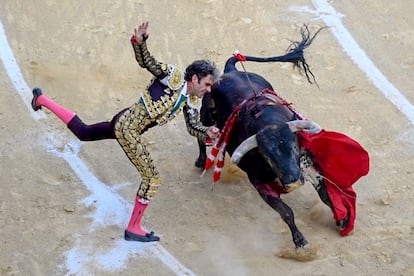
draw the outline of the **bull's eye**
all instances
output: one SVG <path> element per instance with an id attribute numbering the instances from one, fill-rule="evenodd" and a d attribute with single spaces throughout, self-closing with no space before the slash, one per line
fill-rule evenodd
<path id="1" fill-rule="evenodd" d="M 278 148 L 279 152 L 284 153 L 288 152 L 288 149 L 286 145 L 287 145 L 285 141 L 281 140 L 279 142 Z"/>

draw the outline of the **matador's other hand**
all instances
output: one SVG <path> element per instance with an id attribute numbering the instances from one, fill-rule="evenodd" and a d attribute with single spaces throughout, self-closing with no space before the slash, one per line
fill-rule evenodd
<path id="1" fill-rule="evenodd" d="M 214 139 L 218 137 L 220 131 L 217 127 L 213 126 L 212 126 L 207 129 L 207 136 L 210 138 Z"/>
<path id="2" fill-rule="evenodd" d="M 148 29 L 149 24 L 148 21 L 146 21 L 142 23 L 137 27 L 139 28 L 135 28 L 134 31 L 135 40 L 136 40 L 138 44 L 142 44 L 148 37 L 149 36 Z"/>

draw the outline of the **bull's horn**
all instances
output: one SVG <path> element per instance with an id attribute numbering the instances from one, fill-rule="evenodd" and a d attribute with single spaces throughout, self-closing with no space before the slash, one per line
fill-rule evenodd
<path id="1" fill-rule="evenodd" d="M 249 151 L 258 146 L 256 138 L 256 135 L 252 135 L 254 136 L 251 136 L 242 142 L 236 149 L 233 153 L 231 158 L 231 162 L 235 164 L 238 164 L 243 156 Z"/>
<path id="2" fill-rule="evenodd" d="M 302 120 L 293 120 L 295 121 L 291 121 L 287 122 L 288 125 L 292 132 L 302 131 L 313 133 L 318 133 L 321 131 L 321 127 L 316 123 L 312 121 Z"/>

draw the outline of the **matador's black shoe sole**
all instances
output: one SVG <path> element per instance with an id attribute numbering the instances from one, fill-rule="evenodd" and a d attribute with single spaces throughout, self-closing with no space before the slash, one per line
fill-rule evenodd
<path id="1" fill-rule="evenodd" d="M 126 230 L 125 229 L 124 235 L 124 239 L 128 241 L 148 242 L 153 242 L 161 240 L 160 239 L 158 236 L 154 235 L 154 232 L 147 233 L 146 235 L 140 235 L 132 233 Z"/>
<path id="2" fill-rule="evenodd" d="M 41 106 L 37 106 L 36 103 L 37 98 L 41 95 L 42 95 L 42 90 L 39 88 L 35 88 L 32 90 L 33 96 L 33 98 L 31 102 L 31 105 L 34 111 L 40 110 L 42 108 Z"/>

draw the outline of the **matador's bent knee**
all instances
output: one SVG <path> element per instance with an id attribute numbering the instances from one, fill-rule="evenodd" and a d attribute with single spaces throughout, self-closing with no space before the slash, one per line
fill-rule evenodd
<path id="1" fill-rule="evenodd" d="M 150 127 L 154 125 L 153 121 L 149 116 L 144 106 L 139 102 L 131 106 L 128 110 L 124 112 L 115 125 L 115 132 L 116 138 L 125 153 L 136 168 L 141 176 L 142 180 L 137 192 L 138 196 L 145 201 L 150 201 L 155 195 L 161 183 L 160 175 L 145 145 L 142 140 L 141 134 L 145 132 Z"/>

